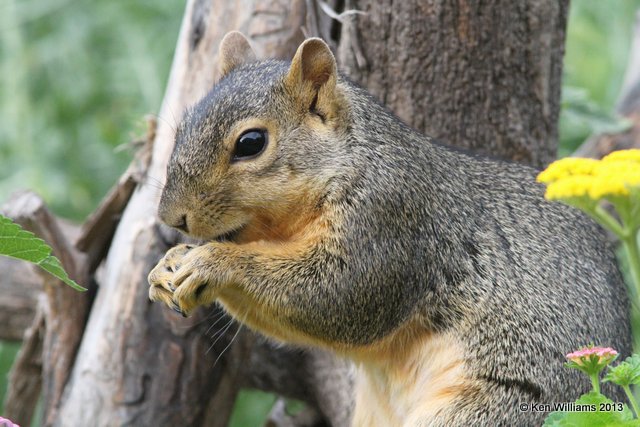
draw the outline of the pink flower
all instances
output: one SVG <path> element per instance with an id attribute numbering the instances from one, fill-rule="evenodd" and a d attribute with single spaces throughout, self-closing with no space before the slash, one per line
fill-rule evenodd
<path id="1" fill-rule="evenodd" d="M 586 373 L 591 376 L 596 375 L 606 366 L 618 357 L 618 352 L 610 347 L 597 347 L 589 346 L 565 355 L 568 361 L 567 367 L 578 369 Z"/>
<path id="2" fill-rule="evenodd" d="M 0 417 L 0 427 L 20 427 L 19 425 L 12 422 L 12 421 L 2 417 Z"/>
<path id="3" fill-rule="evenodd" d="M 584 365 L 585 358 L 598 357 L 598 363 L 606 362 L 606 364 L 612 361 L 617 357 L 618 353 L 617 351 L 609 347 L 604 348 L 602 347 L 586 347 L 581 349 L 574 352 L 570 353 L 565 356 L 568 360 L 576 363 L 580 365 Z"/>

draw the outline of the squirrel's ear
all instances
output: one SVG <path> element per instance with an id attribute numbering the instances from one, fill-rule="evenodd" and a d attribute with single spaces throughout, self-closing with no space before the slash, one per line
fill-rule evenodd
<path id="1" fill-rule="evenodd" d="M 305 103 L 307 107 L 329 113 L 335 98 L 335 89 L 337 78 L 337 68 L 336 61 L 328 45 L 322 40 L 318 38 L 311 38 L 304 41 L 297 50 L 285 79 L 285 83 L 291 90 L 294 95 L 298 97 L 300 102 Z"/>
<path id="2" fill-rule="evenodd" d="M 256 56 L 248 41 L 244 35 L 237 31 L 231 31 L 225 35 L 220 44 L 219 51 L 219 62 L 221 77 L 223 77 L 236 68 L 246 63 L 256 61 Z"/>

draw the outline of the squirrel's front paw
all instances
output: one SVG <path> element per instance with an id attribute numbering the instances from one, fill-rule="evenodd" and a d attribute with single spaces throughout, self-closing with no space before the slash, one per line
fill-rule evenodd
<path id="1" fill-rule="evenodd" d="M 216 291 L 222 282 L 214 267 L 215 254 L 216 250 L 215 244 L 210 243 L 205 245 L 197 247 L 190 245 L 179 245 L 171 249 L 149 274 L 148 279 L 150 285 L 149 296 L 152 301 L 162 301 L 171 308 L 185 316 L 192 312 L 197 306 L 209 304 L 215 300 Z"/>
<path id="2" fill-rule="evenodd" d="M 180 309 L 173 301 L 173 294 L 176 289 L 174 282 L 174 278 L 175 274 L 181 266 L 183 258 L 188 252 L 195 247 L 191 245 L 181 244 L 169 250 L 148 275 L 148 282 L 150 286 L 149 291 L 149 296 L 150 300 L 163 302 L 176 311 L 184 315 Z"/>

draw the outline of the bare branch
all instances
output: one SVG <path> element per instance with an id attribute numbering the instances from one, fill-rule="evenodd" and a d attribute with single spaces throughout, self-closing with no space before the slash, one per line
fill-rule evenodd
<path id="1" fill-rule="evenodd" d="M 3 415 L 22 425 L 30 426 L 41 392 L 42 384 L 42 348 L 45 332 L 44 310 L 40 309 L 37 313 L 32 325 L 25 333 L 24 341 L 10 372 L 7 394 L 5 399 Z"/>
<path id="2" fill-rule="evenodd" d="M 90 293 L 79 293 L 44 271 L 36 269 L 42 281 L 45 298 L 39 309 L 44 315 L 45 330 L 42 354 L 42 383 L 45 415 L 53 416 L 60 401 L 63 389 L 71 370 L 79 343 L 82 336 L 90 302 Z M 58 257 L 70 277 L 82 284 L 87 284 L 88 276 L 84 267 L 84 256 L 72 246 L 57 219 L 49 212 L 41 198 L 32 193 L 19 193 L 10 199 L 3 209 L 9 217 L 44 240 L 52 247 L 54 255 Z M 18 360 L 17 365 L 28 364 L 29 360 Z M 30 353 L 22 352 L 21 357 L 32 357 Z"/>
<path id="3" fill-rule="evenodd" d="M 31 265 L 22 261 L 5 257 L 0 257 L 0 270 L 2 274 L 0 281 L 0 324 L 4 326 L 0 330 L 0 340 L 21 341 L 26 330 L 32 323 L 36 310 L 37 300 L 42 288 L 41 281 Z"/>

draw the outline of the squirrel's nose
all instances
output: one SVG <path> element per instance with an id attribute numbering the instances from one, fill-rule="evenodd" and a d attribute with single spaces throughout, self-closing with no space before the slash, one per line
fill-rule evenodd
<path id="1" fill-rule="evenodd" d="M 188 225 L 187 214 L 181 214 L 177 212 L 171 212 L 167 209 L 163 209 L 163 204 L 158 211 L 160 220 L 170 227 L 175 228 L 183 232 L 188 233 L 189 227 Z"/>
<path id="2" fill-rule="evenodd" d="M 161 221 L 167 225 L 183 232 L 188 233 L 189 227 L 186 209 L 171 198 L 167 196 L 166 192 L 163 192 L 158 208 L 158 216 Z"/>
<path id="3" fill-rule="evenodd" d="M 186 233 L 188 232 L 187 216 L 188 215 L 184 214 L 173 224 L 167 224 L 172 227 L 176 228 Z"/>

